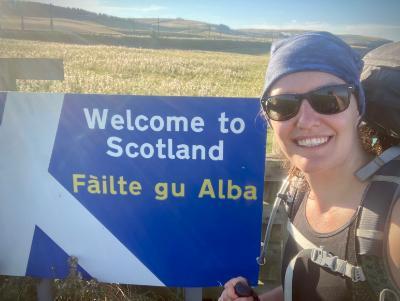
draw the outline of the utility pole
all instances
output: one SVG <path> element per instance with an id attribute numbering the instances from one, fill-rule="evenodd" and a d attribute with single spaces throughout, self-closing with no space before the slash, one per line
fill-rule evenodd
<path id="1" fill-rule="evenodd" d="M 2 26 L 1 21 L 5 18 L 3 16 L 3 12 L 0 12 L 0 32 L 2 30 Z M 5 14 L 4 15 L 5 17 Z"/>
<path id="2" fill-rule="evenodd" d="M 53 4 L 50 4 L 49 8 L 50 20 L 50 30 L 53 31 L 54 31 L 53 15 Z"/>
<path id="3" fill-rule="evenodd" d="M 21 15 L 21 30 L 24 31 L 25 30 L 24 23 L 24 17 L 25 16 Z"/>
<path id="4" fill-rule="evenodd" d="M 23 6 L 22 8 L 21 3 L 17 2 L 13 2 L 15 3 L 16 12 L 18 13 L 18 10 L 21 18 L 21 30 L 23 31 L 25 30 L 24 21 Z"/>
<path id="5" fill-rule="evenodd" d="M 158 16 L 157 23 L 157 35 L 159 38 L 160 32 L 160 20 Z"/>

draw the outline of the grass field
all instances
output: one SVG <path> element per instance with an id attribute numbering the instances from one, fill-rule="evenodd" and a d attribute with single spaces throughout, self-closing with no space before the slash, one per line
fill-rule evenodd
<path id="1" fill-rule="evenodd" d="M 5 39 L 0 39 L 0 57 L 49 58 L 61 58 L 64 62 L 65 81 L 18 80 L 19 91 L 32 92 L 87 93 L 186 96 L 214 96 L 237 97 L 258 97 L 262 90 L 264 74 L 268 58 L 265 56 L 249 55 L 217 52 L 193 51 L 137 49 L 133 48 L 109 46 L 90 46 Z"/>
<path id="2" fill-rule="evenodd" d="M 199 51 L 160 50 L 140 49 L 110 46 L 88 46 L 41 42 L 0 39 L 0 57 L 25 57 L 60 58 L 64 59 L 65 81 L 18 81 L 19 91 L 31 91 L 93 93 L 150 95 L 203 96 L 253 97 L 258 97 L 262 90 L 264 72 L 267 62 L 267 57 L 261 56 Z"/>

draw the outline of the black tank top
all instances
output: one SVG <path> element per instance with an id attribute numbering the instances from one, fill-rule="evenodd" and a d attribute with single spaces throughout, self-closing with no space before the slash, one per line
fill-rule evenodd
<path id="1" fill-rule="evenodd" d="M 352 296 L 351 291 L 345 278 L 333 272 L 326 268 L 323 268 L 315 264 L 308 259 L 304 258 L 299 258 L 296 263 L 294 269 L 292 288 L 293 296 L 293 300 L 305 300 L 309 301 L 318 300 L 336 301 L 343 300 L 351 300 Z M 297 229 L 310 241 L 317 246 L 323 246 L 325 250 L 337 256 L 341 259 L 347 259 L 348 254 L 346 250 L 350 226 L 356 220 L 356 215 L 345 225 L 333 232 L 321 234 L 313 231 L 307 220 L 305 212 L 305 207 L 306 201 L 302 201 L 292 222 Z M 294 240 L 290 235 L 289 237 L 284 252 L 282 267 L 282 283 L 284 283 L 284 276 L 288 265 L 291 259 L 302 249 Z"/>

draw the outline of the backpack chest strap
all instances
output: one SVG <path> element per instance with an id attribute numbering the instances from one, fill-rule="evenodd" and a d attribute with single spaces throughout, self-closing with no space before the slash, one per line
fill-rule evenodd
<path id="1" fill-rule="evenodd" d="M 292 301 L 292 286 L 294 269 L 297 259 L 302 258 L 308 258 L 314 263 L 320 266 L 328 269 L 345 277 L 349 278 L 354 282 L 365 281 L 366 279 L 361 267 L 353 265 L 347 261 L 339 258 L 328 252 L 322 247 L 318 247 L 310 241 L 289 221 L 287 225 L 287 230 L 297 244 L 303 249 L 295 256 L 291 260 L 286 268 L 284 284 L 284 301 Z"/>
<path id="2" fill-rule="evenodd" d="M 312 248 L 310 260 L 321 267 L 329 268 L 328 269 L 343 276 L 350 278 L 352 282 L 365 281 L 366 279 L 361 267 L 352 265 L 348 261 L 341 259 L 337 256 L 335 256 L 327 251 L 322 247 L 313 249 Z"/>

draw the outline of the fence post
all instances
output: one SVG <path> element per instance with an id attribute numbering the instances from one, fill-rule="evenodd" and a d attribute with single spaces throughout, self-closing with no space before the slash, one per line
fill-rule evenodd
<path id="1" fill-rule="evenodd" d="M 40 281 L 37 285 L 37 300 L 42 301 L 52 301 L 54 298 L 52 290 L 51 281 L 53 280 L 44 278 L 42 279 L 40 279 Z"/>
<path id="2" fill-rule="evenodd" d="M 185 288 L 184 291 L 185 301 L 202 301 L 202 289 L 201 287 L 199 288 Z"/>
<path id="3" fill-rule="evenodd" d="M 10 68 L 10 65 L 7 59 L 0 59 L 0 91 L 16 91 L 16 79 L 15 70 L 12 69 L 14 68 Z"/>

